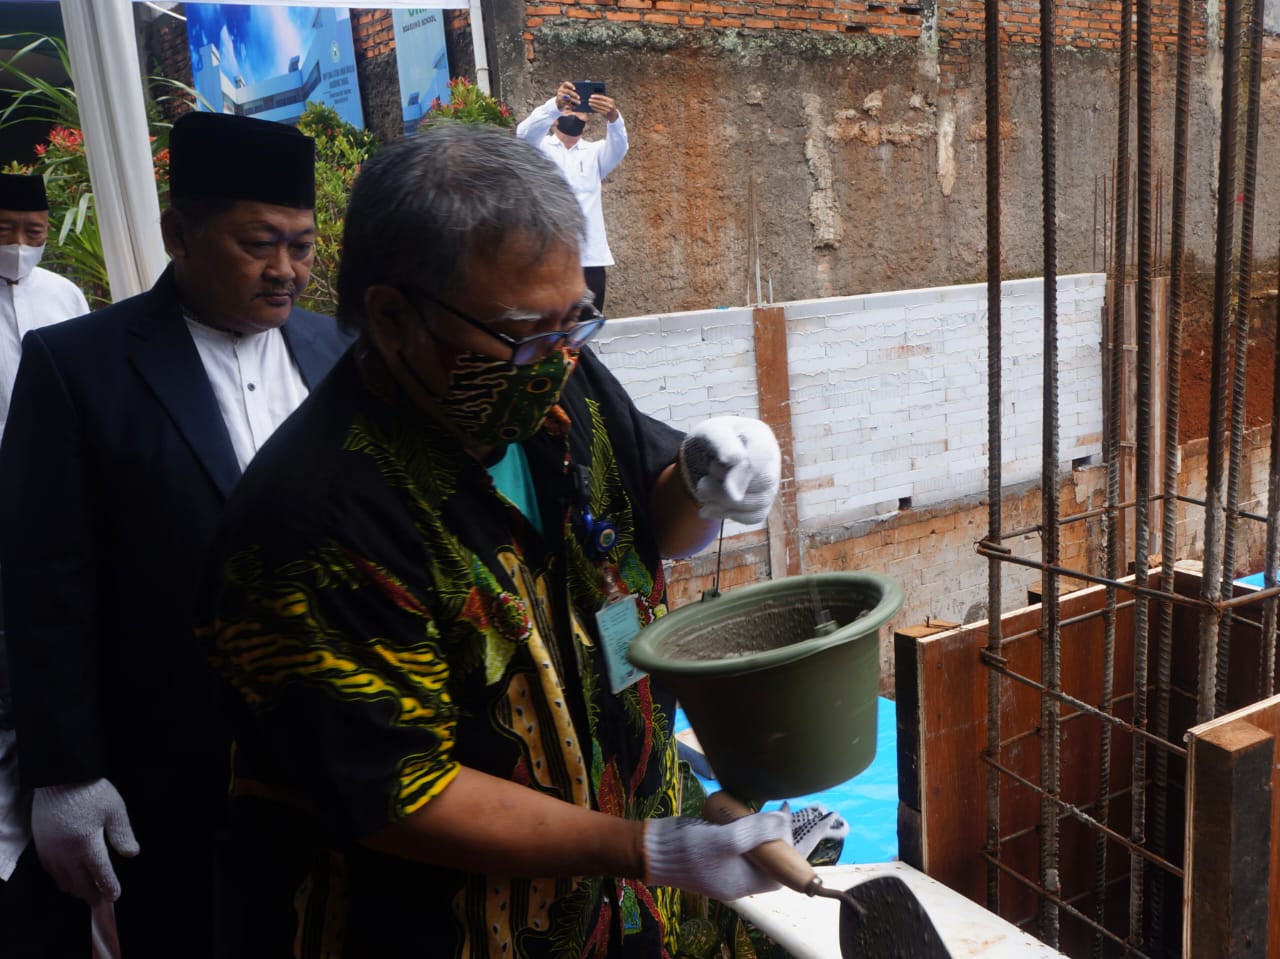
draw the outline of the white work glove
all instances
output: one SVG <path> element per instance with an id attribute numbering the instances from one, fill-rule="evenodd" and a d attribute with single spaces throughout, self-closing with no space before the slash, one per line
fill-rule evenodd
<path id="1" fill-rule="evenodd" d="M 727 416 L 711 418 L 691 430 L 681 443 L 678 459 L 682 477 L 690 493 L 701 506 L 700 514 L 707 519 L 731 519 L 750 526 L 764 521 L 777 494 L 781 472 L 781 452 L 772 430 L 762 420 Z"/>
<path id="2" fill-rule="evenodd" d="M 725 825 L 717 825 L 695 817 L 672 817 L 648 820 L 645 824 L 644 839 L 647 884 L 679 888 L 723 901 L 778 889 L 780 884 L 748 861 L 743 854 L 766 842 L 777 839 L 789 840 L 791 817 L 786 813 L 776 811 L 749 815 Z"/>
<path id="3" fill-rule="evenodd" d="M 31 826 L 40 862 L 62 890 L 93 905 L 103 900 L 114 902 L 121 895 L 121 887 L 110 860 L 107 844 L 125 858 L 135 856 L 139 851 L 122 797 L 109 781 L 103 778 L 91 782 L 35 788 L 34 793 Z"/>
<path id="4" fill-rule="evenodd" d="M 850 830 L 849 824 L 836 812 L 826 810 L 821 804 L 814 804 L 803 808 L 795 812 L 790 811 L 789 803 L 784 802 L 780 811 L 789 813 L 791 817 L 791 842 L 798 852 L 807 859 L 823 839 L 843 840 Z"/>

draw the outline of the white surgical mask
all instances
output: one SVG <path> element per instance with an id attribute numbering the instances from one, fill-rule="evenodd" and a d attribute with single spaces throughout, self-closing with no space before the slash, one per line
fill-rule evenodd
<path id="1" fill-rule="evenodd" d="M 18 282 L 26 279 L 41 260 L 46 245 L 34 246 L 19 244 L 0 245 L 0 277 L 10 282 Z"/>

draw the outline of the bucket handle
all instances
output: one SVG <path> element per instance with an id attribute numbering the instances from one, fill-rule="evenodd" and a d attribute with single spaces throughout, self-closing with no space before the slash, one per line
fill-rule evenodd
<path id="1" fill-rule="evenodd" d="M 702 602 L 718 598 L 721 594 L 719 587 L 722 554 L 724 533 L 724 519 L 722 518 L 720 524 L 718 538 L 716 562 L 713 583 L 711 589 L 702 591 L 701 599 Z"/>

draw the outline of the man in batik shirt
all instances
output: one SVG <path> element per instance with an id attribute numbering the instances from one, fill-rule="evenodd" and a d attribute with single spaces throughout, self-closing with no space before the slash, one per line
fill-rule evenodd
<path id="1" fill-rule="evenodd" d="M 655 681 L 633 675 L 601 635 L 602 611 L 624 602 L 644 624 L 667 612 L 661 559 L 702 549 L 724 518 L 762 522 L 777 491 L 780 453 L 771 432 L 758 420 L 717 416 L 685 436 L 640 413 L 585 343 L 600 327 L 578 263 L 581 211 L 553 165 L 516 138 L 485 128 L 445 126 L 383 148 L 360 173 L 347 214 L 338 314 L 362 335 L 331 376 L 255 459 L 230 504 L 214 554 L 201 633 L 230 691 L 236 726 L 232 803 L 233 841 L 221 886 L 226 957 L 661 957 L 673 954 L 679 887 L 724 900 L 774 887 L 741 854 L 768 839 L 790 837 L 785 813 L 762 813 L 723 827 L 675 816 L 674 698 Z"/>

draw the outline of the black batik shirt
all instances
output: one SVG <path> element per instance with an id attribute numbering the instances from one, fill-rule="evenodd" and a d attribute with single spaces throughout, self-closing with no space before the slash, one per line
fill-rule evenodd
<path id="1" fill-rule="evenodd" d="M 525 448 L 548 536 L 544 537 L 494 487 L 484 468 L 402 396 L 384 399 L 366 388 L 350 355 L 257 456 L 231 502 L 214 558 L 201 632 L 216 670 L 229 684 L 236 731 L 232 786 L 233 837 L 224 861 L 222 922 L 232 955 L 287 955 L 392 959 L 399 957 L 660 957 L 673 953 L 677 893 L 609 877 L 511 879 L 462 873 L 374 853 L 357 842 L 433 801 L 463 764 L 575 804 L 635 819 L 674 814 L 676 782 L 672 695 L 646 678 L 615 696 L 605 673 L 593 614 L 602 605 L 601 562 L 613 564 L 648 622 L 666 612 L 665 584 L 647 503 L 656 478 L 675 456 L 680 434 L 640 413 L 602 363 L 585 350 L 556 410 Z M 618 541 L 604 560 L 587 557 L 578 527 L 584 504 L 569 478 L 576 463 L 585 465 L 590 512 L 617 525 Z"/>

